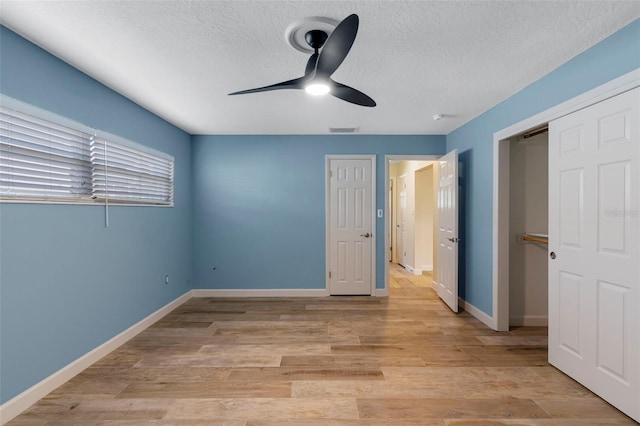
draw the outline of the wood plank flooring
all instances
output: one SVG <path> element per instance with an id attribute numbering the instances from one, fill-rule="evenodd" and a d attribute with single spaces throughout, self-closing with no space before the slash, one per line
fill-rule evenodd
<path id="1" fill-rule="evenodd" d="M 516 328 L 507 333 L 495 333 L 466 313 L 454 314 L 435 296 L 428 276 L 415 277 L 394 264 L 391 269 L 389 298 L 353 297 L 266 299 L 192 299 L 37 403 L 8 425 L 80 425 L 103 424 L 134 425 L 214 425 L 237 426 L 309 425 L 355 426 L 360 425 L 619 425 L 636 423 L 548 364 L 545 328 Z"/>

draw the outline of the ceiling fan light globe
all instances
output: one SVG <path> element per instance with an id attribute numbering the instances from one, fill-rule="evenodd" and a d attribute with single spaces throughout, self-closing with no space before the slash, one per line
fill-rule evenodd
<path id="1" fill-rule="evenodd" d="M 320 96 L 328 94 L 330 91 L 330 86 L 324 83 L 319 83 L 317 82 L 315 83 L 308 84 L 305 88 L 305 90 L 308 94 L 316 96 Z"/>

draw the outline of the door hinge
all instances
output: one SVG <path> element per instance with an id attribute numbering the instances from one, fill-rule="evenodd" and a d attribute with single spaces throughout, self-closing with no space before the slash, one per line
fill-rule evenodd
<path id="1" fill-rule="evenodd" d="M 331 279 L 332 275 L 330 270 L 329 273 L 329 279 Z"/>

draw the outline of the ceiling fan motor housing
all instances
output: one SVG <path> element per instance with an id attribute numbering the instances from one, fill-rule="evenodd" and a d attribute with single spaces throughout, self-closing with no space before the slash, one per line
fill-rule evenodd
<path id="1" fill-rule="evenodd" d="M 328 35 L 325 31 L 321 30 L 310 30 L 305 35 L 305 40 L 309 46 L 317 52 L 323 46 L 327 39 Z"/>

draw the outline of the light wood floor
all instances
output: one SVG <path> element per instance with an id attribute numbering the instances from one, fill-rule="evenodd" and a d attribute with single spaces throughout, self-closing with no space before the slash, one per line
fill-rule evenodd
<path id="1" fill-rule="evenodd" d="M 395 265 L 391 269 L 390 298 L 353 297 L 266 299 L 193 299 L 55 391 L 13 421 L 10 425 L 171 424 L 243 426 L 293 425 L 614 425 L 636 423 L 546 363 L 546 328 L 519 328 L 506 333 L 493 332 L 466 313 L 452 314 L 434 294 L 429 277 L 415 277 Z"/>

